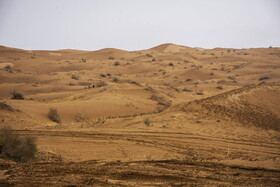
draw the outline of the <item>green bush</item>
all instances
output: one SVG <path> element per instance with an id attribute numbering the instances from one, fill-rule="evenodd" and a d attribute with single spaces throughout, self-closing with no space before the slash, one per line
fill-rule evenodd
<path id="1" fill-rule="evenodd" d="M 36 140 L 34 137 L 28 136 L 21 136 L 17 134 L 14 134 L 10 126 L 4 126 L 0 131 L 0 156 L 3 158 L 8 158 L 18 162 L 26 162 L 32 159 L 34 159 L 37 151 Z"/>
<path id="2" fill-rule="evenodd" d="M 60 117 L 57 111 L 58 110 L 54 108 L 50 108 L 49 111 L 48 115 L 49 119 L 55 122 L 60 123 L 61 122 Z"/>

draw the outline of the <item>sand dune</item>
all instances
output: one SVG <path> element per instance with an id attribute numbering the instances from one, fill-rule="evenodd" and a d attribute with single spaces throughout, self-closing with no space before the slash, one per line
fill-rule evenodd
<path id="1" fill-rule="evenodd" d="M 56 167 L 57 162 L 51 159 L 63 159 L 62 167 L 71 168 L 68 161 L 74 161 L 77 166 L 87 171 L 99 164 L 105 167 L 104 163 L 123 163 L 118 171 L 114 166 L 111 171 L 124 172 L 129 168 L 135 172 L 128 178 L 121 178 L 128 175 L 100 174 L 99 182 L 108 185 L 114 185 L 113 180 L 121 180 L 119 184 L 140 186 L 144 180 L 148 185 L 163 184 L 177 184 L 174 178 L 179 177 L 182 185 L 192 178 L 194 184 L 200 184 L 196 171 L 192 169 L 189 178 L 183 175 L 180 169 L 169 171 L 161 167 L 163 175 L 152 173 L 159 168 L 156 162 L 169 159 L 169 167 L 181 166 L 188 160 L 206 175 L 214 176 L 212 181 L 200 176 L 210 185 L 226 184 L 233 185 L 232 181 L 245 180 L 251 185 L 261 184 L 266 185 L 275 185 L 279 182 L 280 156 L 279 142 L 280 124 L 280 48 L 237 49 L 217 48 L 212 49 L 194 48 L 173 44 L 164 44 L 146 50 L 130 51 L 108 48 L 95 51 L 86 51 L 69 49 L 52 51 L 24 50 L 0 46 L 0 125 L 10 125 L 20 133 L 36 136 L 42 156 L 51 163 L 50 167 Z M 43 179 L 35 174 L 28 183 L 18 176 L 24 175 L 25 165 L 15 165 L 13 171 L 16 175 L 11 176 L 7 181 L 15 181 L 19 184 L 42 184 Z M 226 177 L 217 177 L 215 173 L 222 167 L 228 167 L 231 174 L 242 173 L 232 180 Z M 56 123 L 47 116 L 50 108 L 56 108 L 62 122 Z M 274 173 L 275 180 L 269 181 L 255 175 L 256 168 L 262 168 L 258 173 L 271 177 Z M 86 184 L 78 180 L 86 175 L 78 174 L 73 170 L 69 170 L 78 178 L 67 184 Z M 24 100 L 11 99 L 14 91 L 24 95 Z M 99 160 L 87 168 L 83 162 L 92 162 L 88 160 Z M 141 165 L 146 164 L 150 169 L 144 170 Z M 134 168 L 142 171 L 136 175 Z M 57 185 L 66 185 L 61 180 Z M 38 167 L 32 165 L 32 172 Z M 50 175 L 48 167 L 45 174 Z M 173 178 L 167 178 L 169 173 Z M 51 181 L 58 181 L 52 177 Z M 234 166 L 241 167 L 237 170 Z"/>

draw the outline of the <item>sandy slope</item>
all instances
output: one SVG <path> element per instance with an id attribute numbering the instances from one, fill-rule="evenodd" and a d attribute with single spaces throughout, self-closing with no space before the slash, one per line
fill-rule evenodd
<path id="1" fill-rule="evenodd" d="M 109 48 L 96 51 L 64 50 L 50 51 L 28 51 L 0 46 L 0 125 L 9 124 L 20 133 L 35 135 L 38 139 L 38 145 L 41 151 L 59 156 L 65 159 L 63 167 L 70 169 L 69 161 L 75 161 L 78 167 L 85 167 L 80 161 L 97 160 L 105 163 L 119 160 L 121 171 L 126 175 L 100 174 L 113 180 L 118 180 L 117 184 L 134 185 L 141 184 L 143 180 L 150 184 L 165 183 L 177 184 L 176 177 L 181 180 L 181 185 L 191 181 L 195 184 L 227 185 L 232 184 L 238 185 L 240 180 L 247 180 L 248 184 L 255 185 L 259 180 L 264 185 L 274 185 L 279 182 L 280 156 L 279 140 L 280 134 L 280 85 L 280 48 L 238 49 L 217 48 L 213 49 L 192 48 L 171 44 L 164 44 L 150 49 L 138 51 L 127 51 Z M 174 167 L 187 159 L 202 173 L 190 172 L 190 178 L 184 176 L 184 167 L 174 170 L 167 176 L 165 172 L 153 174 L 157 161 L 176 160 L 169 163 Z M 31 177 L 28 183 L 21 171 L 29 170 L 27 165 L 9 166 L 11 173 L 22 173 L 20 178 L 10 177 L 8 181 L 20 184 L 40 184 L 45 179 Z M 216 177 L 215 172 L 219 171 L 223 164 L 230 168 L 237 165 L 248 169 L 232 170 L 234 179 Z M 148 164 L 151 170 L 144 170 L 140 177 L 134 173 L 129 179 L 127 172 L 136 170 L 140 165 L 152 160 L 156 161 Z M 60 124 L 51 121 L 47 115 L 51 107 L 56 108 L 61 118 Z M 69 184 L 85 184 L 88 175 L 74 171 L 72 175 L 78 177 Z M 11 94 L 14 90 L 24 94 L 25 100 L 11 100 Z M 103 177 L 92 179 L 88 183 L 102 184 L 106 181 Z M 264 168 L 258 171 L 261 175 L 253 179 L 254 173 L 252 168 Z M 89 164 L 85 171 L 95 168 L 96 164 Z M 36 164 L 31 166 L 32 172 L 38 169 Z M 275 172 L 276 176 L 273 180 L 268 180 Z M 208 173 L 206 168 L 212 168 L 213 172 Z M 56 167 L 56 161 L 48 168 Z M 58 181 L 52 178 L 52 185 Z M 104 185 L 113 184 L 107 181 Z M 6 167 L 3 163 L 2 170 Z M 58 183 L 62 185 L 69 183 Z"/>

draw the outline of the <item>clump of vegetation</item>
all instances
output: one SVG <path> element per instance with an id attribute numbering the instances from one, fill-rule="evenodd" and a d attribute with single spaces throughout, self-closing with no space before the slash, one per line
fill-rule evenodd
<path id="1" fill-rule="evenodd" d="M 26 162 L 32 159 L 34 159 L 37 151 L 36 140 L 34 137 L 28 136 L 24 136 L 24 137 L 17 134 L 14 134 L 10 126 L 6 126 L 1 129 L 0 130 L 0 157 L 3 158 L 11 159 L 18 162 Z"/>
<path id="2" fill-rule="evenodd" d="M 163 85 L 166 86 L 171 86 L 170 83 L 164 82 Z"/>
<path id="3" fill-rule="evenodd" d="M 170 66 L 174 67 L 174 64 L 171 62 L 167 65 Z"/>
<path id="4" fill-rule="evenodd" d="M 231 80 L 236 80 L 236 77 L 234 76 L 228 76 L 227 78 Z"/>
<path id="5" fill-rule="evenodd" d="M 218 81 L 217 80 L 217 84 L 222 84 L 226 82 L 226 81 L 222 79 Z"/>
<path id="6" fill-rule="evenodd" d="M 119 60 L 118 62 L 117 60 L 114 64 L 114 66 L 119 66 L 120 64 Z"/>
<path id="7" fill-rule="evenodd" d="M 216 89 L 223 90 L 223 86 L 219 85 L 216 87 Z"/>
<path id="8" fill-rule="evenodd" d="M 89 82 L 79 82 L 78 85 L 83 86 L 89 86 L 93 83 Z"/>
<path id="9" fill-rule="evenodd" d="M 105 78 L 106 76 L 106 74 L 100 74 L 100 77 Z"/>
<path id="10" fill-rule="evenodd" d="M 196 95 L 204 95 L 204 93 L 202 92 L 197 92 Z"/>
<path id="11" fill-rule="evenodd" d="M 84 58 L 82 58 L 82 62 L 86 62 L 87 60 Z"/>
<path id="12" fill-rule="evenodd" d="M 171 103 L 163 97 L 159 96 L 155 94 L 154 93 L 151 97 L 152 100 L 157 101 L 159 105 L 161 105 L 167 107 L 171 106 Z"/>
<path id="13" fill-rule="evenodd" d="M 195 160 L 196 160 L 200 157 L 198 153 L 195 151 L 191 149 L 186 152 L 186 157 L 191 158 Z"/>
<path id="14" fill-rule="evenodd" d="M 72 74 L 71 77 L 73 79 L 78 80 L 79 78 L 80 77 L 74 74 Z"/>
<path id="15" fill-rule="evenodd" d="M 112 80 L 112 82 L 116 82 L 115 83 L 119 81 L 120 80 L 116 77 L 115 76 Z"/>
<path id="16" fill-rule="evenodd" d="M 151 122 L 149 118 L 147 118 L 144 120 L 144 124 L 148 127 L 151 126 Z"/>
<path id="17" fill-rule="evenodd" d="M 146 56 L 151 58 L 154 57 L 150 54 L 146 54 Z"/>
<path id="18" fill-rule="evenodd" d="M 181 91 L 188 92 L 193 92 L 193 90 L 188 88 L 185 88 Z"/>
<path id="19" fill-rule="evenodd" d="M 6 65 L 4 68 L 7 70 L 11 69 L 11 66 L 10 65 Z"/>
<path id="20" fill-rule="evenodd" d="M 75 116 L 75 120 L 78 122 L 84 122 L 86 120 L 86 116 L 85 115 L 81 113 L 77 113 Z"/>
<path id="21" fill-rule="evenodd" d="M 110 55 L 109 60 L 114 60 L 115 58 L 111 56 Z"/>
<path id="22" fill-rule="evenodd" d="M 7 110 L 12 112 L 15 111 L 12 107 L 7 104 L 3 102 L 0 102 L 0 110 Z"/>
<path id="23" fill-rule="evenodd" d="M 136 82 L 137 81 L 130 80 L 129 83 L 132 84 L 139 86 L 141 86 L 140 83 Z"/>
<path id="24" fill-rule="evenodd" d="M 12 93 L 12 95 L 11 99 L 24 100 L 24 95 L 21 93 L 14 90 Z"/>
<path id="25" fill-rule="evenodd" d="M 59 123 L 61 122 L 60 117 L 57 111 L 58 110 L 54 108 L 50 108 L 48 114 L 48 118 L 54 122 Z"/>
<path id="26" fill-rule="evenodd" d="M 266 80 L 270 79 L 271 78 L 267 76 L 263 76 L 259 78 L 259 81 Z"/>
<path id="27" fill-rule="evenodd" d="M 97 82 L 95 85 L 95 87 L 102 87 L 107 85 L 107 83 L 103 81 L 99 81 L 101 82 Z"/>
<path id="28" fill-rule="evenodd" d="M 75 86 L 76 84 L 71 82 L 67 84 L 70 86 Z"/>

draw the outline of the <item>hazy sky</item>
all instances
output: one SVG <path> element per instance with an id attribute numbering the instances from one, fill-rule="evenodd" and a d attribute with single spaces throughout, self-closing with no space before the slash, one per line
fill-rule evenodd
<path id="1" fill-rule="evenodd" d="M 223 47 L 244 48 L 257 47 L 280 46 L 280 0 L 0 0 L 0 45 L 26 49 L 61 49 L 70 48 L 75 49 L 94 50 L 111 47 L 128 50 L 136 50 L 149 48 L 164 43 L 173 43 L 193 47 L 202 47 L 206 48 Z"/>

